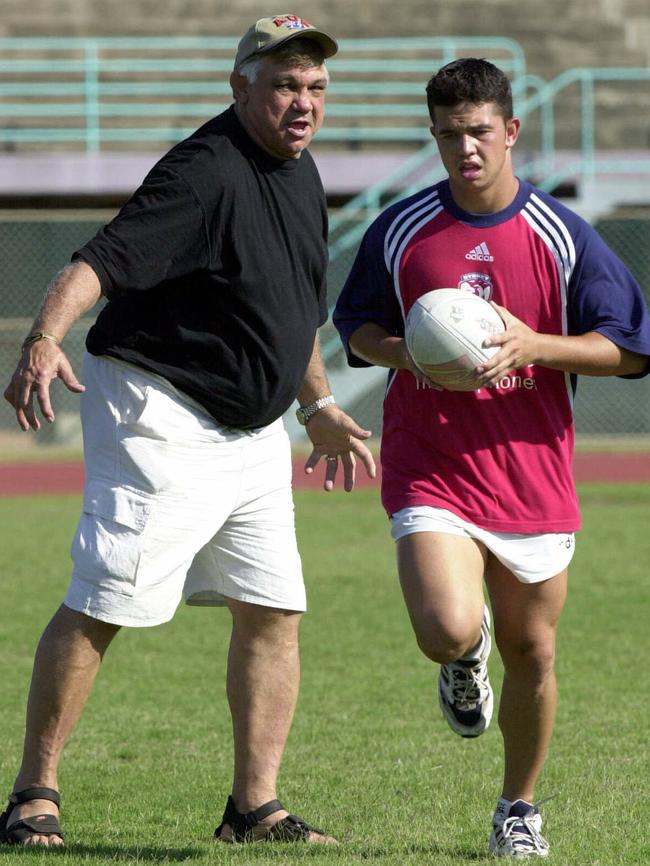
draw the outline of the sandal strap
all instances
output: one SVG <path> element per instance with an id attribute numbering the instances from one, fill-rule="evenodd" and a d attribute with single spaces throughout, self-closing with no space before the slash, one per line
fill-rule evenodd
<path id="1" fill-rule="evenodd" d="M 282 804 L 279 800 L 274 799 L 247 813 L 243 814 L 243 817 L 249 827 L 253 827 L 258 824 L 269 815 L 284 809 Z"/>
<path id="2" fill-rule="evenodd" d="M 5 831 L 5 835 L 9 844 L 22 844 L 33 835 L 49 836 L 58 835 L 63 841 L 64 837 L 61 827 L 55 815 L 37 815 L 19 820 L 8 826 Z"/>
<path id="3" fill-rule="evenodd" d="M 278 799 L 272 800 L 247 813 L 240 813 L 236 807 L 232 795 L 229 795 L 221 823 L 216 829 L 214 834 L 215 838 L 219 838 L 224 825 L 230 825 L 233 841 L 242 842 L 253 840 L 252 829 L 270 814 L 284 808 Z"/>
<path id="4" fill-rule="evenodd" d="M 60 806 L 60 795 L 58 791 L 47 787 L 33 787 L 17 792 L 12 792 L 9 796 L 9 802 L 12 806 L 39 799 L 50 801 L 58 807 Z"/>
<path id="5" fill-rule="evenodd" d="M 215 838 L 219 838 L 224 825 L 229 825 L 231 829 L 233 842 L 247 842 L 253 840 L 253 828 L 269 815 L 284 809 L 280 801 L 276 799 L 267 802 L 256 809 L 242 814 L 236 809 L 233 798 L 229 795 L 221 824 L 216 829 L 214 834 Z M 324 831 L 310 825 L 300 817 L 293 815 L 287 815 L 271 827 L 264 839 L 268 841 L 294 841 L 307 839 L 311 831 L 320 835 L 325 835 Z"/>
<path id="6" fill-rule="evenodd" d="M 324 831 L 311 825 L 298 816 L 289 814 L 272 826 L 267 836 L 268 841 L 278 841 L 289 842 L 302 840 L 306 840 L 312 832 L 322 836 L 326 835 Z"/>

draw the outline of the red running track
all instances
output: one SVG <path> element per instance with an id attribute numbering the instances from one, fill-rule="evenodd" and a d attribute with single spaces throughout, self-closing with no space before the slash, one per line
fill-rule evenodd
<path id="1" fill-rule="evenodd" d="M 11 463 L 0 463 L 0 496 L 14 496 L 38 494 L 80 493 L 83 485 L 83 465 L 79 462 L 15 462 Z M 581 483 L 595 482 L 612 483 L 650 483 L 650 452 L 637 453 L 579 453 L 575 455 L 574 467 L 576 482 Z M 307 475 L 303 472 L 304 459 L 296 459 L 294 463 L 294 486 L 298 488 L 320 488 L 323 483 L 324 466 L 318 466 L 313 474 Z M 357 467 L 357 486 L 365 487 L 379 483 L 367 478 L 363 467 Z M 338 485 L 342 485 L 342 475 L 339 469 Z"/>

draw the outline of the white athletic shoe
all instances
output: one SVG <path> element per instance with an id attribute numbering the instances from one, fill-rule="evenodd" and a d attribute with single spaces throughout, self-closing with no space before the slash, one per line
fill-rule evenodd
<path id="1" fill-rule="evenodd" d="M 491 650 L 490 619 L 489 612 L 486 605 L 481 629 L 483 640 L 483 645 L 480 657 L 476 659 L 460 659 L 441 666 L 438 685 L 439 701 L 442 712 L 450 727 L 462 737 L 470 738 L 479 736 L 486 730 L 490 723 L 493 711 L 493 694 L 488 675 L 487 662 Z"/>
<path id="2" fill-rule="evenodd" d="M 516 800 L 511 805 L 506 816 L 497 810 L 493 819 L 493 828 L 489 842 L 490 851 L 496 856 L 521 858 L 533 856 L 546 857 L 549 853 L 549 843 L 541 836 L 542 818 L 536 806 L 523 800 Z"/>

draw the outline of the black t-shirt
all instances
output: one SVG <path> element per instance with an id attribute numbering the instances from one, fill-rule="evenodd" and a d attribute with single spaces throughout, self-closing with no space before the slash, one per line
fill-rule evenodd
<path id="1" fill-rule="evenodd" d="M 203 126 L 159 161 L 118 215 L 72 258 L 81 258 L 95 270 L 108 301 L 89 332 L 86 343 L 89 353 L 119 358 L 161 375 L 204 407 L 222 425 L 243 429 L 263 426 L 275 420 L 291 405 L 302 383 L 318 327 L 326 320 L 327 211 L 323 187 L 310 154 L 304 151 L 299 159 L 281 161 L 266 154 L 247 136 L 232 107 Z"/>

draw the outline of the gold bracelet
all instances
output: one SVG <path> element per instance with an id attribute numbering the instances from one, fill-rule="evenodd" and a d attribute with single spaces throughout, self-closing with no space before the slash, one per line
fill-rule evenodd
<path id="1" fill-rule="evenodd" d="M 48 340 L 56 344 L 57 346 L 60 345 L 60 340 L 53 335 L 43 331 L 38 331 L 29 335 L 23 342 L 21 349 L 23 351 L 34 343 L 43 340 Z"/>

